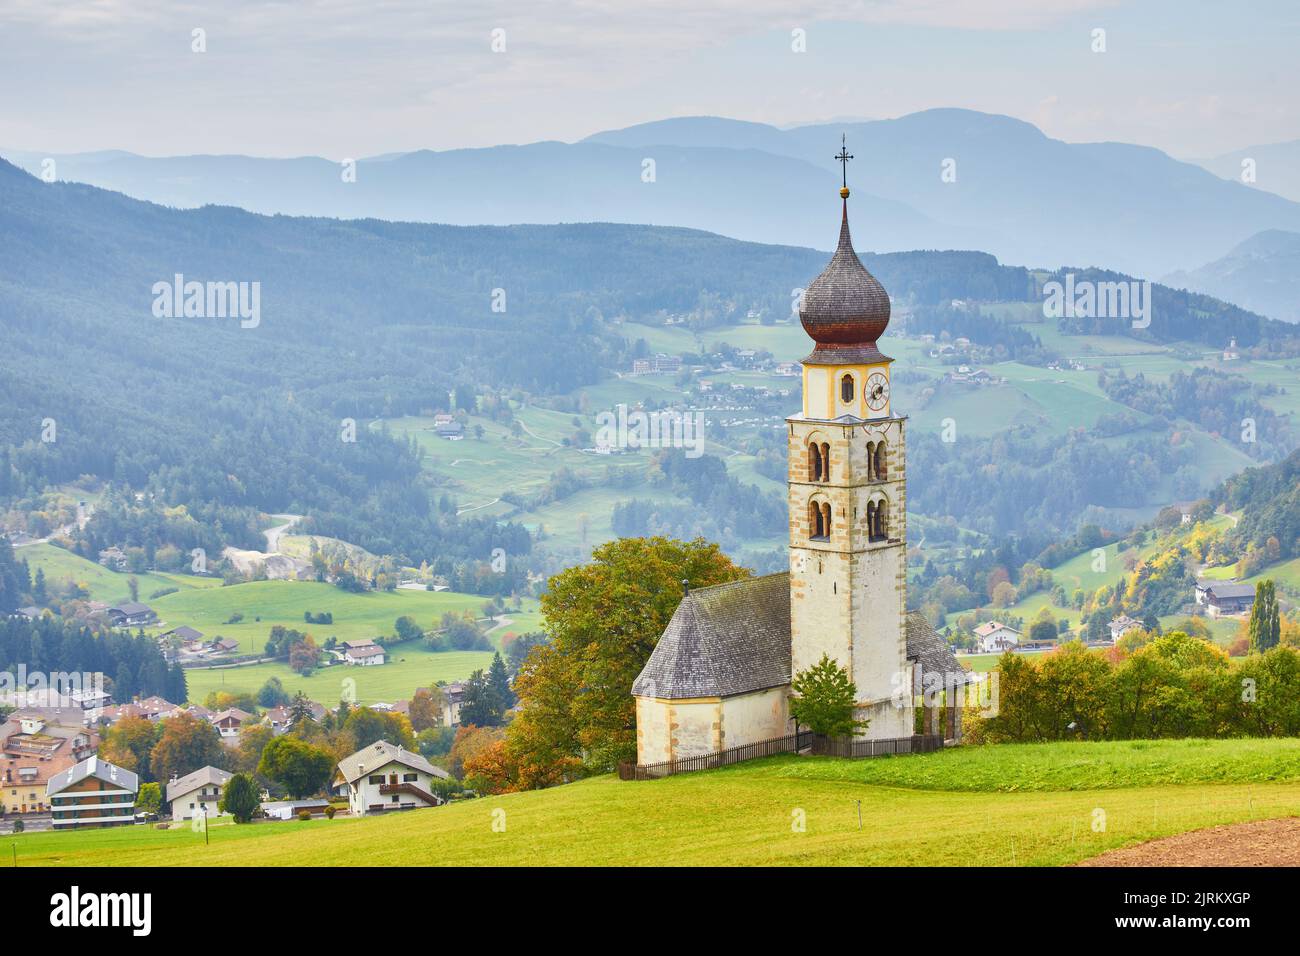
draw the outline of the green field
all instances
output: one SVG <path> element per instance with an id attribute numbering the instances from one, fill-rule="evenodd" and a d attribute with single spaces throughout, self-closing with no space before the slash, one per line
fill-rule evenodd
<path id="1" fill-rule="evenodd" d="M 47 582 L 52 586 L 70 579 L 86 586 L 93 600 L 114 604 L 130 600 L 129 583 L 130 574 L 111 571 L 95 562 L 87 560 L 65 549 L 48 544 L 34 544 L 18 548 L 15 555 L 28 561 L 33 575 L 39 569 L 44 571 Z M 143 573 L 135 575 L 138 582 L 140 600 L 150 604 L 149 595 L 164 588 L 179 588 L 183 590 L 208 589 L 220 587 L 221 582 L 218 578 L 166 573 Z"/>
<path id="2" fill-rule="evenodd" d="M 857 761 L 784 756 L 650 782 L 622 782 L 610 775 L 548 790 L 485 798 L 390 817 L 212 827 L 210 847 L 188 829 L 160 830 L 140 827 L 76 833 L 28 833 L 10 839 L 18 866 L 259 865 L 628 865 L 900 865 L 987 866 L 1069 864 L 1116 848 L 1193 829 L 1300 813 L 1300 741 L 1275 740 L 1082 743 L 964 748 L 933 754 Z"/>
<path id="3" fill-rule="evenodd" d="M 302 690 L 310 699 L 332 707 L 346 695 L 358 703 L 393 702 L 411 698 L 415 690 L 442 681 L 451 682 L 465 679 L 476 669 L 488 669 L 492 658 L 491 652 L 429 652 L 418 642 L 411 642 L 394 648 L 385 664 L 371 667 L 336 665 L 319 669 L 308 677 L 299 676 L 283 663 L 267 663 L 238 667 L 185 670 L 189 695 L 192 701 L 202 702 L 210 692 L 221 691 L 254 693 L 272 676 L 278 677 L 290 695 Z"/>

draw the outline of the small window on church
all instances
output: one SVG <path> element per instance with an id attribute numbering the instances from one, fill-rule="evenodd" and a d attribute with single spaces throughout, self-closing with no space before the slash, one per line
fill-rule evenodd
<path id="1" fill-rule="evenodd" d="M 853 401 L 854 395 L 854 380 L 852 374 L 844 374 L 841 380 L 841 398 L 843 402 L 848 403 Z"/>
<path id="2" fill-rule="evenodd" d="M 830 481 L 830 452 L 829 443 L 822 443 L 821 448 L 821 455 L 822 471 L 820 476 L 820 480 L 825 481 Z"/>
<path id="3" fill-rule="evenodd" d="M 884 481 L 887 477 L 887 456 L 888 450 L 886 442 L 883 440 L 876 445 L 873 456 L 874 460 L 874 478 Z"/>

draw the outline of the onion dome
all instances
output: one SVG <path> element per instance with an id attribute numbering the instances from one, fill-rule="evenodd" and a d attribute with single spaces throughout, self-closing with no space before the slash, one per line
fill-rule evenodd
<path id="1" fill-rule="evenodd" d="M 799 312 L 803 328 L 816 344 L 814 352 L 802 361 L 806 364 L 868 364 L 890 360 L 876 348 L 876 341 L 885 331 L 890 319 L 890 300 L 883 286 L 861 263 L 852 246 L 847 213 L 848 187 L 840 190 L 843 202 L 843 213 L 838 245 L 832 258 L 824 270 L 805 290 Z"/>

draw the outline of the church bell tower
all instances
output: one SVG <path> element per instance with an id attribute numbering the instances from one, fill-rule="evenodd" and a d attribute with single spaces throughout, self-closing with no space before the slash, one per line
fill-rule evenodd
<path id="1" fill-rule="evenodd" d="M 800 320 L 816 347 L 802 362 L 803 404 L 801 413 L 788 418 L 790 564 L 792 668 L 794 675 L 816 664 L 824 652 L 848 669 L 858 691 L 858 716 L 870 722 L 860 737 L 877 739 L 911 736 L 914 730 L 906 643 L 905 419 L 894 414 L 891 404 L 890 359 L 876 347 L 891 318 L 888 293 L 859 261 L 850 240 L 847 179 L 841 189 L 842 219 L 836 251 L 823 272 L 807 287 L 800 304 Z M 843 165 L 851 158 L 843 148 L 837 157 Z"/>

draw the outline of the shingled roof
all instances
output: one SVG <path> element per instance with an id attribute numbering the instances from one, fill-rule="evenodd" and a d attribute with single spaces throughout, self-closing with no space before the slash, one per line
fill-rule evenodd
<path id="1" fill-rule="evenodd" d="M 789 574 L 785 572 L 697 589 L 684 596 L 633 688 L 634 695 L 675 699 L 734 695 L 790 683 L 791 677 Z"/>
<path id="2" fill-rule="evenodd" d="M 683 598 L 632 689 L 633 695 L 666 699 L 732 696 L 791 683 L 790 597 L 788 572 L 780 573 L 694 590 Z M 957 673 L 963 671 L 949 646 L 919 613 L 907 615 L 907 660 L 920 663 L 924 672 Z"/>

